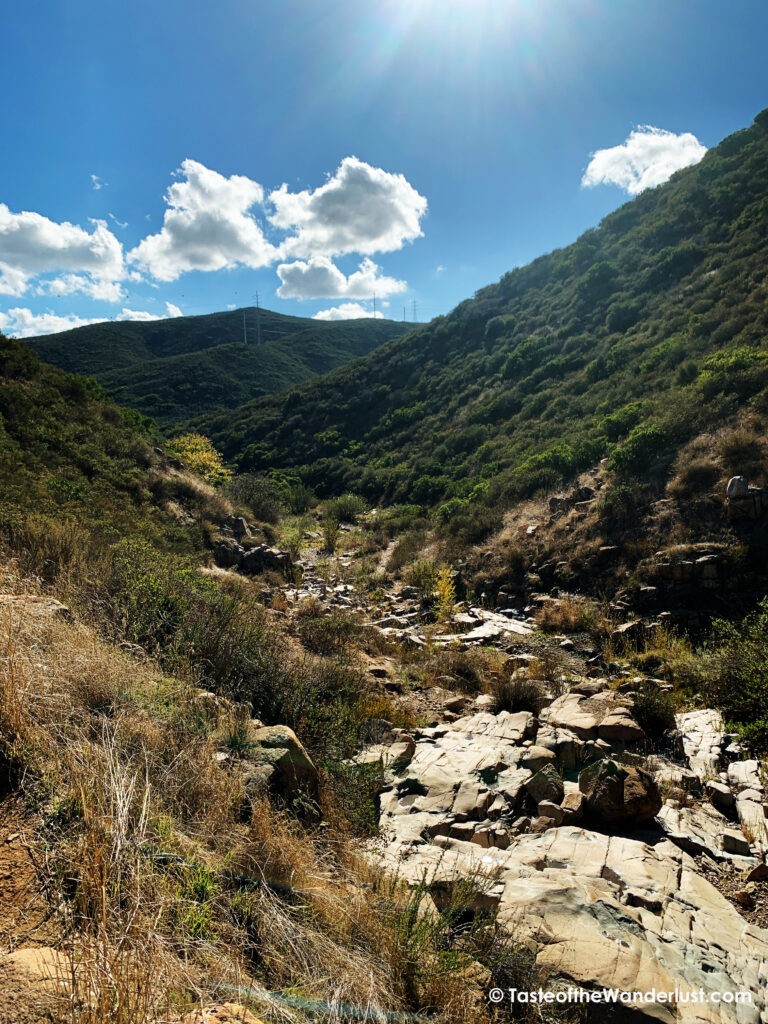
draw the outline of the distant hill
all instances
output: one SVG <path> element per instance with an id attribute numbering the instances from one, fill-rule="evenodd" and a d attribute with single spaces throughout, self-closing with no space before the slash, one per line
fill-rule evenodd
<path id="1" fill-rule="evenodd" d="M 357 490 L 373 500 L 439 505 L 443 519 L 472 515 L 473 502 L 504 506 L 610 456 L 627 472 L 640 471 L 665 450 L 672 450 L 699 430 L 715 428 L 747 407 L 768 414 L 768 114 L 765 110 L 750 127 L 730 136 L 695 166 L 677 172 L 665 185 L 640 193 L 570 245 L 511 272 L 447 314 L 380 348 L 375 354 L 289 392 L 247 404 L 231 415 L 201 417 L 196 423 L 243 471 L 282 471 L 300 475 L 322 495 Z"/>
<path id="2" fill-rule="evenodd" d="M 164 426 L 216 409 L 230 409 L 256 397 L 280 392 L 361 356 L 409 329 L 410 324 L 383 320 L 319 321 L 250 308 L 221 313 L 144 322 L 104 322 L 26 341 L 45 360 L 67 371 L 96 378 L 113 400 L 153 417 Z"/>

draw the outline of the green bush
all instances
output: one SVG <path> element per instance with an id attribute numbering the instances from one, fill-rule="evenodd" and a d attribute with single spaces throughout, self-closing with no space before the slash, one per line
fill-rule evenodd
<path id="1" fill-rule="evenodd" d="M 718 619 L 713 625 L 713 640 L 708 652 L 705 664 L 705 696 L 721 710 L 728 726 L 738 730 L 744 743 L 756 754 L 768 754 L 768 596 L 760 602 L 757 611 L 738 623 Z"/>
<path id="2" fill-rule="evenodd" d="M 649 468 L 652 464 L 670 444 L 670 438 L 664 430 L 655 426 L 635 426 L 624 443 L 618 446 L 611 457 L 608 466 L 610 470 L 623 474 L 633 475 Z"/>

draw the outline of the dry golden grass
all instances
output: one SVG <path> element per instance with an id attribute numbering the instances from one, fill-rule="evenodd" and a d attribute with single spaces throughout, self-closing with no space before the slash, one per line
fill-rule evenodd
<path id="1" fill-rule="evenodd" d="M 305 997 L 387 1009 L 428 1009 L 439 1024 L 462 1024 L 478 1000 L 478 977 L 454 970 L 446 952 L 453 940 L 442 916 L 426 921 L 414 913 L 414 893 L 367 862 L 327 795 L 325 824 L 314 833 L 265 801 L 256 805 L 250 822 L 241 823 L 242 777 L 236 757 L 219 763 L 213 738 L 241 709 L 201 697 L 191 687 L 164 677 L 147 657 L 138 660 L 102 639 L 92 628 L 70 619 L 33 613 L 7 606 L 0 613 L 0 744 L 19 766 L 23 794 L 41 810 L 35 851 L 69 966 L 68 1024 L 140 1024 L 176 1020 L 186 1009 L 214 1001 L 221 984 L 247 987 L 251 993 L 290 987 Z M 24 589 L 21 580 L 5 575 L 5 593 Z M 264 1003 L 257 1012 L 270 1016 L 278 1011 Z M 302 1019 L 282 1008 L 282 1019 Z"/>
<path id="2" fill-rule="evenodd" d="M 541 606 L 536 613 L 535 620 L 538 628 L 550 632 L 569 631 L 573 632 L 582 631 L 591 631 L 598 628 L 601 617 L 598 607 L 592 602 L 582 598 L 566 595 L 555 600 L 548 601 Z"/>

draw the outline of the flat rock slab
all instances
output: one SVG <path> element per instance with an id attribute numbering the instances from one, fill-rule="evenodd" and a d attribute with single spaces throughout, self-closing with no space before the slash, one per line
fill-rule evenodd
<path id="1" fill-rule="evenodd" d="M 751 1005 L 678 1003 L 674 1008 L 662 1003 L 635 1007 L 638 1020 L 702 1024 L 706 1021 L 757 1024 L 766 1006 L 768 979 L 768 931 L 749 925 L 720 893 L 698 873 L 693 859 L 668 841 L 651 846 L 632 838 L 614 837 L 566 825 L 536 835 L 524 835 L 506 849 L 482 847 L 443 835 L 430 845 L 406 848 L 395 842 L 382 852 L 384 866 L 416 885 L 425 875 L 438 895 L 458 877 L 472 877 L 479 890 L 478 902 L 497 907 L 501 924 L 519 941 L 534 939 L 540 948 L 536 962 L 560 980 L 591 988 L 614 987 L 627 991 L 731 992 L 744 989 L 752 993 Z"/>

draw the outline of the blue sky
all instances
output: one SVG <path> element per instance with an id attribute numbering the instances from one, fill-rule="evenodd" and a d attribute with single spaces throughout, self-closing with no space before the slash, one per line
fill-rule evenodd
<path id="1" fill-rule="evenodd" d="M 768 102 L 768 4 L 763 0 L 644 0 L 283 0 L 279 3 L 134 0 L 131 4 L 43 0 L 4 9 L 0 123 L 4 142 L 0 176 L 0 328 L 20 336 L 87 320 L 193 314 L 255 303 L 287 313 L 328 316 L 372 312 L 371 294 L 386 315 L 424 320 L 443 312 L 511 268 L 572 240 L 640 188 L 656 183 L 753 118 Z"/>

